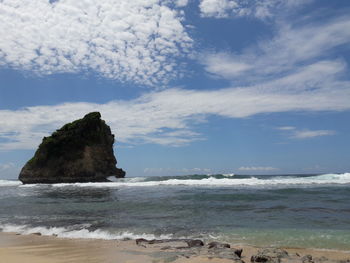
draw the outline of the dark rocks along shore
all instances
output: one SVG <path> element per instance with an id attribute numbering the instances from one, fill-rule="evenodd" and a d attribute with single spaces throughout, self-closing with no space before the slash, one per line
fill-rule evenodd
<path id="1" fill-rule="evenodd" d="M 177 252 L 172 254 L 172 259 L 175 260 L 182 257 L 188 258 L 200 256 L 212 259 L 227 259 L 237 263 L 243 263 L 247 262 L 258 263 L 329 263 L 349 263 L 350 260 L 344 261 L 337 261 L 331 260 L 325 257 L 314 257 L 311 255 L 301 256 L 297 253 L 290 254 L 285 250 L 277 248 L 265 248 L 259 249 L 257 253 L 253 255 L 249 258 L 245 258 L 243 249 L 232 248 L 230 244 L 217 242 L 212 242 L 205 244 L 202 240 L 196 239 L 183 239 L 147 240 L 142 238 L 136 240 L 136 244 L 146 248 L 150 247 L 157 248 L 163 251 Z"/>

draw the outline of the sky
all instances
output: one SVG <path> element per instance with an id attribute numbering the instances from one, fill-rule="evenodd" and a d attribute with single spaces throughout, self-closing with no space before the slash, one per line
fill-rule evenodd
<path id="1" fill-rule="evenodd" d="M 16 179 L 23 165 L 32 157 L 41 140 L 66 123 L 81 118 L 88 112 L 100 111 L 104 120 L 109 124 L 116 138 L 115 151 L 119 167 L 124 169 L 129 177 L 144 176 L 228 173 L 245 174 L 338 173 L 350 172 L 350 1 L 338 0 L 108 0 L 101 1 L 88 0 L 0 0 L 0 179 Z"/>

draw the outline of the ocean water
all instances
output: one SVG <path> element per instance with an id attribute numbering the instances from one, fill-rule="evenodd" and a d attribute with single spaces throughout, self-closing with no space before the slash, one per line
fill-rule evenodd
<path id="1" fill-rule="evenodd" d="M 259 176 L 227 175 L 197 175 L 170 177 L 124 178 L 111 183 L 87 183 L 44 185 L 23 185 L 18 181 L 0 180 L 0 230 L 6 232 L 17 232 L 23 234 L 39 232 L 45 235 L 56 235 L 60 237 L 77 238 L 120 239 L 151 238 L 196 238 L 262 246 L 282 246 L 350 250 L 350 173 L 343 174 Z"/>

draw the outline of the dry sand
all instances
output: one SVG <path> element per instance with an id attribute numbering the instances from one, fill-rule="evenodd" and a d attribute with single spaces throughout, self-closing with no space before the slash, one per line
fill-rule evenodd
<path id="1" fill-rule="evenodd" d="M 210 259 L 202 257 L 193 257 L 189 258 L 181 257 L 176 257 L 177 251 L 164 251 L 157 247 L 147 248 L 135 245 L 135 241 L 110 241 L 87 239 L 65 239 L 53 237 L 30 235 L 17 235 L 13 233 L 0 233 L 0 263 L 98 263 L 107 263 L 111 262 L 116 263 L 156 263 L 164 262 L 187 263 L 225 263 L 232 262 L 232 260 L 220 259 Z M 308 254 L 318 257 L 324 256 L 330 259 L 337 260 L 350 260 L 350 252 L 330 250 L 300 249 L 283 248 L 290 253 L 297 253 L 302 256 Z M 257 252 L 258 248 L 250 246 L 239 246 L 231 245 L 236 248 L 243 248 L 242 259 L 246 262 L 250 262 L 250 257 Z"/>

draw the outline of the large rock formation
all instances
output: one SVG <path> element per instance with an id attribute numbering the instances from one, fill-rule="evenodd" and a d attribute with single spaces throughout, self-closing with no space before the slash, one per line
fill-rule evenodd
<path id="1" fill-rule="evenodd" d="M 110 127 L 102 120 L 99 112 L 93 112 L 88 114 L 83 118 L 67 124 L 55 132 L 49 137 L 44 137 L 43 140 L 32 159 L 28 161 L 21 171 L 18 179 L 25 184 L 34 183 L 63 183 L 86 182 L 104 182 L 108 181 L 107 176 L 125 177 L 125 173 L 122 169 L 116 168 L 116 160 L 113 151 L 114 136 L 111 132 Z"/>

